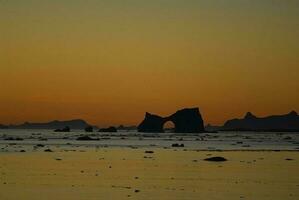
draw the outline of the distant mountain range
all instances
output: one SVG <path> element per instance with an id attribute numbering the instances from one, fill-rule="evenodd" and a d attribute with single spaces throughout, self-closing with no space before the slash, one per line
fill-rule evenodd
<path id="1" fill-rule="evenodd" d="M 228 120 L 222 127 L 218 127 L 218 130 L 228 130 L 249 131 L 299 131 L 299 118 L 298 114 L 294 111 L 284 115 L 275 115 L 264 117 L 257 117 L 251 113 L 249 112 L 245 115 L 243 119 L 236 119 Z"/>
<path id="2" fill-rule="evenodd" d="M 94 126 L 89 124 L 85 121 L 81 119 L 73 119 L 75 120 L 60 121 L 56 120 L 48 122 L 42 123 L 32 123 L 26 122 L 22 124 L 18 125 L 4 125 L 0 124 L 0 129 L 54 129 L 52 130 L 58 129 L 62 129 L 66 127 L 70 127 L 70 129 L 84 129 L 87 127 L 92 127 L 95 129 L 100 129 L 96 126 Z M 138 128 L 135 126 L 125 126 L 121 125 L 117 127 L 117 130 L 135 130 Z"/>
<path id="3" fill-rule="evenodd" d="M 264 117 L 257 117 L 249 112 L 241 119 L 233 119 L 229 120 L 222 126 L 217 126 L 207 125 L 204 130 L 211 131 L 271 131 L 299 131 L 299 115 L 294 111 L 289 113 L 284 115 L 275 115 Z M 91 126 L 98 130 L 98 127 L 89 124 L 85 121 L 81 119 L 73 119 L 75 120 L 61 121 L 55 120 L 50 122 L 42 123 L 32 123 L 26 122 L 22 124 L 18 125 L 4 125 L 0 124 L 0 129 L 8 129 L 6 128 L 13 129 L 60 129 L 64 128 L 68 126 L 72 129 L 84 129 L 87 127 Z M 136 130 L 136 126 L 132 126 L 126 127 L 121 125 L 116 129 L 121 130 Z"/>
<path id="4" fill-rule="evenodd" d="M 84 129 L 89 126 L 92 126 L 85 121 L 80 119 L 75 119 L 73 120 L 65 121 L 61 121 L 55 120 L 50 122 L 42 123 L 32 123 L 26 122 L 22 124 L 18 125 L 10 125 L 6 126 L 4 125 L 0 125 L 0 128 L 19 129 L 61 129 L 68 126 L 69 127 L 72 129 Z"/>

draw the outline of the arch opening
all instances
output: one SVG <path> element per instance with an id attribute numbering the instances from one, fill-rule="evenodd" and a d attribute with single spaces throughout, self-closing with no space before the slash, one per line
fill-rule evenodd
<path id="1" fill-rule="evenodd" d="M 167 121 L 163 124 L 163 128 L 164 132 L 168 133 L 172 133 L 175 132 L 175 124 L 170 120 L 168 121 Z"/>

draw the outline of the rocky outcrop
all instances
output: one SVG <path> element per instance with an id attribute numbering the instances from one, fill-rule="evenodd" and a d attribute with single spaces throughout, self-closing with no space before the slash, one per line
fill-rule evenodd
<path id="1" fill-rule="evenodd" d="M 152 133 L 159 132 L 163 132 L 163 126 L 165 122 L 166 122 L 164 118 L 157 115 L 151 114 L 147 112 L 146 111 L 145 118 L 142 122 L 138 127 L 138 131 L 141 132 L 154 132 Z"/>
<path id="2" fill-rule="evenodd" d="M 276 115 L 259 118 L 249 112 L 245 115 L 243 119 L 236 119 L 228 120 L 224 125 L 221 130 L 230 130 L 251 131 L 298 131 L 299 129 L 299 118 L 298 114 L 294 111 L 291 112 L 285 115 Z"/>
<path id="3" fill-rule="evenodd" d="M 70 132 L 70 127 L 67 126 L 61 129 L 55 129 L 54 132 Z"/>
<path id="4" fill-rule="evenodd" d="M 122 130 L 126 131 L 137 130 L 137 127 L 135 125 L 129 126 L 119 125 L 117 128 L 117 130 Z"/>
<path id="5" fill-rule="evenodd" d="M 183 109 L 178 111 L 174 114 L 167 118 L 168 120 L 172 121 L 175 125 L 175 132 L 178 133 L 194 133 L 203 132 L 204 130 L 204 125 L 203 120 L 200 113 L 198 108 L 192 108 L 190 109 Z"/>
<path id="6" fill-rule="evenodd" d="M 98 138 L 92 138 L 88 136 L 79 136 L 76 140 L 82 141 L 86 141 L 99 140 Z"/>
<path id="7" fill-rule="evenodd" d="M 18 125 L 10 125 L 9 128 L 14 129 L 61 129 L 67 126 L 71 128 L 72 129 L 83 129 L 88 126 L 92 126 L 85 121 L 80 119 L 73 119 L 75 120 L 61 121 L 55 120 L 50 122 L 42 123 L 33 123 L 25 122 L 24 124 Z"/>
<path id="8" fill-rule="evenodd" d="M 88 126 L 85 128 L 85 132 L 93 132 L 93 127 L 92 126 Z"/>
<path id="9" fill-rule="evenodd" d="M 206 161 L 218 162 L 222 162 L 227 161 L 227 159 L 223 157 L 215 156 L 217 157 L 212 157 L 204 159 Z"/>
<path id="10" fill-rule="evenodd" d="M 99 132 L 117 132 L 117 129 L 115 127 L 111 126 L 107 128 L 103 128 L 99 129 L 98 133 Z"/>
<path id="11" fill-rule="evenodd" d="M 141 132 L 153 132 L 151 133 L 160 132 L 164 132 L 164 131 L 163 127 L 166 122 L 171 121 L 174 123 L 175 127 L 175 132 L 178 133 L 194 133 L 203 132 L 204 130 L 204 124 L 200 113 L 198 108 L 188 108 L 177 111 L 176 113 L 175 113 L 167 117 L 162 117 L 157 115 L 151 114 L 147 112 L 143 121 L 142 121 L 138 127 L 138 131 Z"/>

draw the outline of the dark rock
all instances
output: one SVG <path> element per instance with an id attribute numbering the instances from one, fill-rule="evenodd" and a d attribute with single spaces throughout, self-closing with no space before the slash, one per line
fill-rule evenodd
<path id="1" fill-rule="evenodd" d="M 135 126 L 127 126 L 121 125 L 117 127 L 117 130 L 124 130 L 128 131 L 133 130 L 137 130 L 137 127 Z"/>
<path id="2" fill-rule="evenodd" d="M 295 160 L 291 158 L 286 158 L 285 160 L 290 161 Z"/>
<path id="3" fill-rule="evenodd" d="M 45 149 L 44 152 L 54 152 L 50 149 Z"/>
<path id="4" fill-rule="evenodd" d="M 90 126 L 87 122 L 81 119 L 73 119 L 75 120 L 61 121 L 56 120 L 44 123 L 34 123 L 26 122 L 20 125 L 10 125 L 9 128 L 20 129 L 60 129 L 67 126 L 71 128 L 72 129 L 81 129 L 81 130 L 88 126 Z"/>
<path id="5" fill-rule="evenodd" d="M 70 132 L 70 127 L 66 126 L 65 128 L 61 129 L 55 129 L 54 132 Z"/>
<path id="6" fill-rule="evenodd" d="M 172 147 L 184 147 L 184 144 L 181 144 L 176 143 L 172 144 Z"/>
<path id="7" fill-rule="evenodd" d="M 115 127 L 111 126 L 107 128 L 103 128 L 99 129 L 98 133 L 99 132 L 117 132 L 117 129 Z"/>
<path id="8" fill-rule="evenodd" d="M 257 117 L 252 114 L 253 113 L 248 112 L 243 119 L 236 119 L 228 120 L 221 129 L 224 130 L 228 130 L 249 131 L 298 131 L 299 129 L 299 115 L 294 111 L 284 115 L 276 115 L 264 117 Z"/>
<path id="9" fill-rule="evenodd" d="M 198 108 L 192 108 L 190 109 L 185 109 L 177 111 L 177 112 L 169 117 L 169 118 L 175 125 L 175 132 L 178 133 L 195 133 L 204 132 L 204 125 L 203 120 L 200 113 Z"/>
<path id="10" fill-rule="evenodd" d="M 212 157 L 204 159 L 206 161 L 220 162 L 227 161 L 227 159 L 223 157 Z"/>
<path id="11" fill-rule="evenodd" d="M 81 136 L 76 139 L 76 140 L 87 141 L 98 140 L 100 139 L 95 139 L 88 136 Z"/>
<path id="12" fill-rule="evenodd" d="M 151 154 L 155 152 L 153 151 L 145 151 L 145 153 Z"/>
<path id="13" fill-rule="evenodd" d="M 20 152 L 27 152 L 24 150 L 20 150 Z"/>
<path id="14" fill-rule="evenodd" d="M 288 136 L 286 137 L 284 137 L 283 140 L 292 140 L 292 137 Z"/>
<path id="15" fill-rule="evenodd" d="M 85 132 L 93 132 L 93 127 L 92 126 L 88 126 L 85 128 Z"/>
<path id="16" fill-rule="evenodd" d="M 17 138 L 12 137 L 8 137 L 3 140 L 12 140 L 13 142 L 13 140 L 17 141 L 21 141 L 25 139 L 21 138 L 15 137 Z"/>
<path id="17" fill-rule="evenodd" d="M 166 122 L 171 121 L 174 123 L 175 127 L 174 131 L 177 133 L 195 133 L 204 132 L 204 128 L 203 121 L 198 108 L 191 108 L 189 109 L 184 109 L 180 110 L 173 114 L 167 117 L 162 117 L 146 112 L 144 120 L 142 121 L 138 127 L 138 131 L 141 132 L 154 132 L 152 133 L 160 132 L 164 132 L 164 131 L 163 127 Z"/>
<path id="18" fill-rule="evenodd" d="M 166 122 L 164 118 L 157 115 L 151 114 L 147 112 L 146 111 L 145 118 L 142 123 L 138 126 L 138 132 L 154 132 L 152 133 L 159 132 L 164 132 L 163 127 L 164 123 Z"/>

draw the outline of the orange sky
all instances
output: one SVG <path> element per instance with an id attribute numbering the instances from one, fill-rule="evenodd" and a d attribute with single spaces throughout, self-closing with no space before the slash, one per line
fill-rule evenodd
<path id="1" fill-rule="evenodd" d="M 145 110 L 165 116 L 185 107 L 199 107 L 206 123 L 221 124 L 229 118 L 242 117 L 246 111 L 250 111 L 261 116 L 269 114 L 282 114 L 294 110 L 299 111 L 299 23 L 299 1 L 282 1 L 276 0 L 260 1 L 256 0 L 248 1 L 229 0 L 216 2 L 167 0 L 159 1 L 115 0 L 105 1 L 62 0 L 58 1 L 16 0 L 0 2 L 0 123 L 21 123 L 25 121 L 43 121 L 82 118 L 93 124 L 101 126 L 124 124 L 137 124 L 143 119 Z"/>

